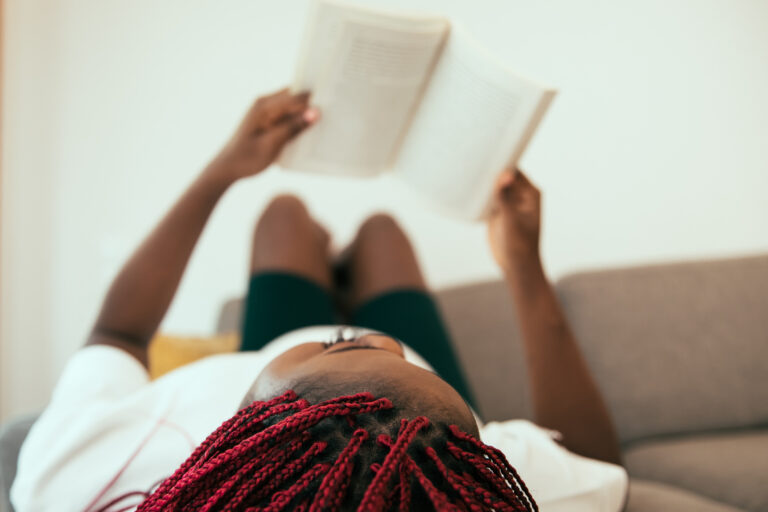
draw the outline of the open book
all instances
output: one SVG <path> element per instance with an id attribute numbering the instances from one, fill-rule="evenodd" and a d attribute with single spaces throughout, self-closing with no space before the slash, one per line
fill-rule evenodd
<path id="1" fill-rule="evenodd" d="M 478 220 L 486 215 L 495 178 L 507 166 L 516 164 L 556 92 L 511 72 L 473 41 L 467 33 L 445 18 L 380 11 L 331 0 L 317 0 L 313 4 L 292 89 L 312 91 L 312 101 L 321 111 L 321 121 L 285 149 L 278 163 L 288 169 L 362 177 L 391 172 L 423 194 L 424 198 L 448 215 Z"/>

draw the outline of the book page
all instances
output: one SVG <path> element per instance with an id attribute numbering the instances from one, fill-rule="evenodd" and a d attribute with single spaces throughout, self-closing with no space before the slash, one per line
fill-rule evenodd
<path id="1" fill-rule="evenodd" d="M 391 167 L 404 134 L 436 61 L 448 31 L 448 22 L 441 18 L 404 16 L 347 5 L 327 0 L 315 3 L 315 13 L 311 16 L 293 90 L 311 90 L 312 102 L 321 110 L 321 121 L 286 149 L 279 162 L 282 167 L 310 171 L 361 176 L 374 175 Z"/>
<path id="2" fill-rule="evenodd" d="M 450 215 L 467 219 L 478 219 L 484 216 L 495 179 L 506 165 L 516 163 L 554 93 L 542 86 L 512 73 L 476 44 L 466 32 L 454 26 L 401 149 L 395 171 L 404 181 L 418 190 L 439 209 Z"/>

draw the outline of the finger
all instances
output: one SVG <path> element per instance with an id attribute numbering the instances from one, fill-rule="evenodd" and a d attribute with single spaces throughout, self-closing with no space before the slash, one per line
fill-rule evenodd
<path id="1" fill-rule="evenodd" d="M 495 187 L 496 191 L 500 191 L 509 187 L 512 185 L 515 179 L 515 175 L 508 170 L 506 170 L 499 174 L 496 180 Z"/>
<path id="2" fill-rule="evenodd" d="M 509 197 L 515 204 L 519 204 L 528 198 L 537 196 L 540 194 L 539 189 L 535 187 L 524 173 L 518 169 L 515 172 L 515 177 L 513 185 L 509 188 Z"/>
<path id="3" fill-rule="evenodd" d="M 488 218 L 490 219 L 496 216 L 499 212 L 501 208 L 501 202 L 498 195 L 494 195 L 491 202 L 488 214 Z"/>
<path id="4" fill-rule="evenodd" d="M 310 93 L 306 91 L 294 94 L 287 89 L 284 89 L 272 95 L 260 98 L 260 107 L 262 111 L 280 110 L 295 104 L 308 104 Z"/>
<path id="5" fill-rule="evenodd" d="M 531 181 L 529 179 L 526 174 L 521 171 L 520 169 L 516 169 L 515 172 L 516 176 L 519 177 L 521 183 L 527 184 L 528 185 L 532 185 Z"/>
<path id="6" fill-rule="evenodd" d="M 300 114 L 306 110 L 309 104 L 310 92 L 303 92 L 296 94 L 290 94 L 288 93 L 272 97 L 264 101 L 259 112 L 259 128 L 263 130 L 267 129 L 272 125 L 282 121 L 284 117 L 289 117 L 295 114 Z"/>
<path id="7" fill-rule="evenodd" d="M 300 115 L 309 109 L 309 102 L 308 101 L 296 101 L 276 107 L 274 111 L 270 112 L 265 117 L 271 120 L 271 124 L 275 124 L 281 122 L 286 118 L 291 117 L 294 115 Z"/>
<path id="8" fill-rule="evenodd" d="M 512 187 L 515 177 L 513 173 L 508 170 L 503 170 L 497 177 L 494 185 L 493 194 L 495 206 L 505 202 L 509 199 L 510 189 Z"/>
<path id="9" fill-rule="evenodd" d="M 270 94 L 266 94 L 257 98 L 255 103 L 263 103 L 276 100 L 274 99 L 282 98 L 291 94 L 291 90 L 287 87 L 283 87 L 283 88 Z"/>
<path id="10" fill-rule="evenodd" d="M 290 94 L 290 87 L 283 87 L 283 88 L 272 93 L 263 96 L 259 98 L 259 100 L 266 101 L 276 98 L 285 96 Z"/>
<path id="11" fill-rule="evenodd" d="M 293 138 L 310 125 L 317 121 L 319 114 L 316 108 L 309 108 L 300 113 L 285 117 L 284 119 L 270 127 L 268 129 L 263 136 L 268 146 L 272 148 L 282 148 L 283 145 Z"/>
<path id="12" fill-rule="evenodd" d="M 293 98 L 300 102 L 307 104 L 311 96 L 311 91 L 303 91 L 293 95 Z"/>
<path id="13" fill-rule="evenodd" d="M 246 113 L 240 124 L 238 129 L 241 133 L 250 134 L 258 132 L 263 124 L 263 118 L 262 113 L 264 109 L 264 105 L 274 101 L 281 97 L 289 95 L 289 88 L 284 88 L 280 90 L 265 96 L 261 96 L 255 99 Z"/>
<path id="14" fill-rule="evenodd" d="M 249 116 L 257 116 L 264 109 L 265 105 L 268 105 L 280 100 L 280 99 L 290 95 L 290 90 L 286 87 L 275 92 L 267 95 L 257 97 L 253 102 L 249 111 Z"/>
<path id="15" fill-rule="evenodd" d="M 308 102 L 308 94 L 304 93 L 295 95 L 290 92 L 290 89 L 286 87 L 268 95 L 258 97 L 252 104 L 241 125 L 241 129 L 247 133 L 255 133 L 261 131 L 275 121 L 275 117 L 280 117 L 281 106 L 287 104 L 291 105 L 295 103 Z M 290 101 L 296 96 L 299 101 Z"/>

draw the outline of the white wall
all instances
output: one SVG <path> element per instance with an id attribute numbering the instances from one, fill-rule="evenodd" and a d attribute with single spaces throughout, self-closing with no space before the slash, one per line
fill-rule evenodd
<path id="1" fill-rule="evenodd" d="M 108 282 L 130 250 L 222 143 L 255 95 L 280 87 L 290 80 L 308 1 L 72 0 L 68 1 L 8 0 L 5 173 L 3 244 L 10 256 L 4 259 L 3 362 L 4 414 L 38 408 L 67 356 L 82 343 Z M 543 254 L 553 277 L 579 268 L 768 251 L 768 25 L 768 4 L 759 0 L 611 1 L 383 0 L 376 3 L 450 14 L 519 71 L 560 87 L 560 94 L 522 163 L 545 193 Z M 484 227 L 445 220 L 400 196 L 386 179 L 367 184 L 271 172 L 231 190 L 214 214 L 163 328 L 171 332 L 210 332 L 224 298 L 243 293 L 250 228 L 257 214 L 276 191 L 290 190 L 302 195 L 342 245 L 367 213 L 380 208 L 395 210 L 411 233 L 432 284 L 439 286 L 498 275 L 486 248 Z"/>

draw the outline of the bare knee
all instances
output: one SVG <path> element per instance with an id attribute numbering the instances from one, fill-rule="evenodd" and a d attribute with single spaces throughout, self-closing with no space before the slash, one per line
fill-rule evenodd
<path id="1" fill-rule="evenodd" d="M 255 226 L 251 248 L 251 272 L 268 269 L 289 271 L 305 275 L 318 275 L 325 285 L 328 238 L 327 234 L 312 218 L 300 199 L 291 195 L 279 195 L 272 200 L 262 214 Z"/>
<path id="2" fill-rule="evenodd" d="M 276 222 L 282 224 L 289 222 L 303 221 L 309 218 L 309 214 L 303 202 L 296 196 L 289 194 L 281 194 L 272 199 L 262 214 L 257 223 L 257 229 L 265 224 L 275 223 Z"/>
<path id="3" fill-rule="evenodd" d="M 357 238 L 358 243 L 376 242 L 380 241 L 387 244 L 400 243 L 409 243 L 406 235 L 398 223 L 392 216 L 382 213 L 377 213 L 367 218 L 361 225 L 358 231 Z"/>
<path id="4" fill-rule="evenodd" d="M 252 273 L 271 270 L 292 273 L 309 278 L 327 288 L 331 287 L 331 278 L 327 252 L 328 246 L 328 235 L 312 218 L 309 212 L 300 199 L 292 195 L 279 195 L 273 199 L 264 211 L 256 225 L 253 237 L 250 268 Z"/>
<path id="5" fill-rule="evenodd" d="M 391 290 L 407 288 L 426 289 L 426 284 L 420 270 L 415 253 L 407 236 L 395 219 L 385 214 L 376 214 L 367 219 L 361 226 L 351 247 L 350 262 L 352 281 L 352 304 L 360 304 L 374 296 Z"/>
<path id="6" fill-rule="evenodd" d="M 298 197 L 292 195 L 285 194 L 274 197 L 258 219 L 253 230 L 253 238 L 252 242 L 254 246 L 274 243 L 289 236 L 304 236 L 312 224 L 312 220 L 306 207 Z"/>
<path id="7" fill-rule="evenodd" d="M 292 194 L 284 193 L 276 196 L 271 200 L 267 207 L 267 210 L 277 209 L 278 210 L 286 209 L 292 211 L 297 210 L 306 212 L 306 208 L 300 198 Z"/>

